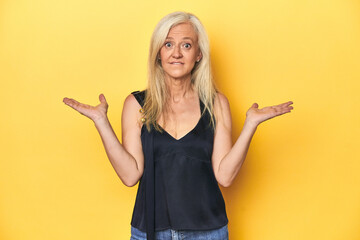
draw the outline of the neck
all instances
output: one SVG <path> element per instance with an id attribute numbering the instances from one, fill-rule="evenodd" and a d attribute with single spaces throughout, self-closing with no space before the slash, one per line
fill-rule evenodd
<path id="1" fill-rule="evenodd" d="M 191 82 L 191 78 L 183 79 L 171 79 L 169 78 L 165 80 L 168 88 L 169 94 L 169 100 L 175 103 L 179 102 L 182 99 L 190 97 L 193 95 L 193 90 Z"/>

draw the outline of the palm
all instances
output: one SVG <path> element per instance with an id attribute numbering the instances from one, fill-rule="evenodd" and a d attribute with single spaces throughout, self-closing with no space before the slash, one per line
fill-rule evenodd
<path id="1" fill-rule="evenodd" d="M 254 123 L 258 124 L 274 117 L 290 112 L 293 108 L 294 107 L 290 106 L 294 102 L 290 101 L 281 104 L 262 108 L 263 109 L 258 109 L 258 104 L 254 103 L 249 109 L 246 114 L 247 120 L 248 120 Z"/>
<path id="2" fill-rule="evenodd" d="M 69 98 L 64 98 L 63 101 L 65 104 L 71 107 L 83 115 L 89 118 L 94 121 L 101 118 L 106 116 L 108 108 L 108 105 L 105 98 L 103 94 L 100 94 L 99 97 L 100 102 L 97 106 L 93 106 L 81 103 L 73 99 Z"/>

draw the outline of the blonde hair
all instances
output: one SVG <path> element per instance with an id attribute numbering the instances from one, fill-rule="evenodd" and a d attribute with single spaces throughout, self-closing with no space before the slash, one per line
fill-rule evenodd
<path id="1" fill-rule="evenodd" d="M 166 38 L 171 28 L 182 23 L 191 23 L 198 37 L 198 43 L 202 56 L 201 61 L 196 63 L 192 71 L 191 78 L 191 82 L 200 99 L 204 105 L 204 110 L 201 114 L 208 110 L 211 117 L 211 124 L 214 129 L 215 127 L 214 112 L 214 101 L 217 91 L 214 82 L 211 68 L 210 55 L 210 48 L 207 34 L 202 24 L 198 18 L 191 13 L 181 12 L 174 12 L 167 15 L 159 21 L 152 35 L 149 52 L 148 65 L 148 86 L 146 90 L 144 105 L 144 123 L 149 131 L 152 123 L 156 130 L 161 131 L 160 127 L 158 126 L 157 121 L 166 107 L 166 102 L 168 95 L 168 91 L 165 82 L 165 76 L 162 68 L 161 63 L 158 59 L 160 50 L 164 44 Z"/>

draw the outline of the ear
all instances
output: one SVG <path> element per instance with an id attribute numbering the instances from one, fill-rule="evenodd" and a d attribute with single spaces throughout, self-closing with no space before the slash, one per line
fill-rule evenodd
<path id="1" fill-rule="evenodd" d="M 201 58 L 202 60 L 202 55 L 201 51 L 200 51 L 197 58 L 196 62 L 200 62 Z"/>

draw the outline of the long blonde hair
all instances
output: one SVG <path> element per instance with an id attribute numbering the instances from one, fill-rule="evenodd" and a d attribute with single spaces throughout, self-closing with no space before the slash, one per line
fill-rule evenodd
<path id="1" fill-rule="evenodd" d="M 188 22 L 191 23 L 198 37 L 198 43 L 202 56 L 201 61 L 196 63 L 192 71 L 191 78 L 191 82 L 200 99 L 204 105 L 204 110 L 201 114 L 208 110 L 211 117 L 211 124 L 215 129 L 214 110 L 214 101 L 217 91 L 214 82 L 211 68 L 210 55 L 210 48 L 207 34 L 202 24 L 198 18 L 191 13 L 181 12 L 174 12 L 167 15 L 159 21 L 152 35 L 149 52 L 148 65 L 148 86 L 146 90 L 144 105 L 144 123 L 149 131 L 152 124 L 156 130 L 161 131 L 157 122 L 160 116 L 166 108 L 166 102 L 168 95 L 168 91 L 165 82 L 165 75 L 161 63 L 158 59 L 160 50 L 164 44 L 166 38 L 171 28 L 179 24 Z"/>

